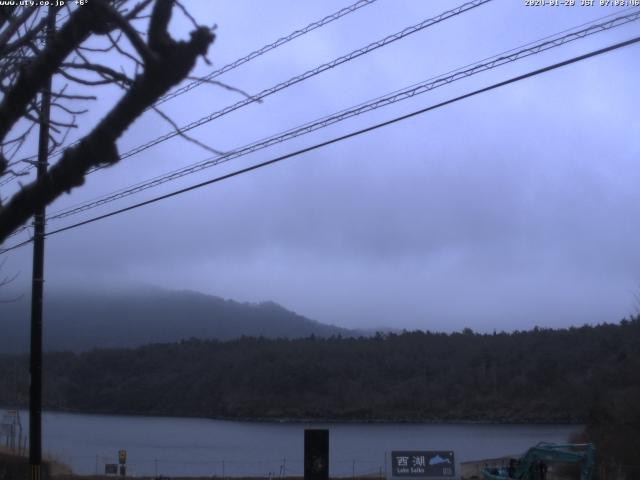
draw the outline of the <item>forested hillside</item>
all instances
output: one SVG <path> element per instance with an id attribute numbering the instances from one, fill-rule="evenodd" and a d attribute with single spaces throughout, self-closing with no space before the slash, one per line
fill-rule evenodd
<path id="1" fill-rule="evenodd" d="M 45 351 L 69 350 L 77 352 L 94 348 L 116 348 L 135 347 L 150 343 L 173 342 L 191 338 L 227 340 L 246 335 L 276 338 L 286 336 L 290 338 L 305 337 L 312 334 L 320 336 L 351 335 L 349 330 L 320 323 L 290 311 L 273 302 L 243 303 L 190 291 L 174 291 L 150 288 L 140 288 L 117 292 L 88 291 L 50 292 L 45 299 L 44 326 Z M 0 303 L 0 324 L 2 331 L 0 338 L 0 353 L 23 353 L 28 351 L 29 341 L 29 295 L 15 302 Z"/>
<path id="2" fill-rule="evenodd" d="M 536 329 L 527 332 L 476 334 L 469 330 L 452 334 L 412 332 L 363 338 L 310 338 L 296 340 L 243 338 L 226 342 L 194 340 L 171 344 L 156 344 L 128 350 L 98 350 L 82 353 L 51 353 L 45 356 L 45 407 L 70 411 L 168 415 L 252 419 L 327 419 L 362 420 L 520 422 L 576 422 L 589 424 L 589 435 L 606 444 L 619 434 L 630 435 L 636 443 L 620 440 L 625 448 L 636 448 L 640 423 L 640 317 L 619 323 L 558 330 Z M 4 356 L 0 360 L 0 404 L 27 404 L 28 378 L 26 356 Z"/>
<path id="3" fill-rule="evenodd" d="M 617 395 L 634 398 L 640 391 L 640 321 L 636 319 L 615 325 L 479 335 L 470 331 L 448 334 L 416 332 L 375 336 L 371 338 L 317 338 L 272 340 L 247 338 L 226 342 L 190 340 L 179 343 L 151 345 L 129 350 L 111 349 L 80 353 L 52 353 L 45 356 L 46 404 L 49 408 L 80 411 L 225 417 L 462 420 L 522 422 L 582 422 Z M 18 368 L 20 402 L 26 404 L 26 357 L 4 356 L 1 362 L 0 403 L 11 404 L 16 387 L 10 382 Z"/>

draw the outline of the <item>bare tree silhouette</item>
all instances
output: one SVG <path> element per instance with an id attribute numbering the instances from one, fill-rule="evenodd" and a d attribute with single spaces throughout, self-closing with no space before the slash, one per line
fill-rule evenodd
<path id="1" fill-rule="evenodd" d="M 21 156 L 28 138 L 41 122 L 42 102 L 39 93 L 50 79 L 57 76 L 65 82 L 57 82 L 51 97 L 52 115 L 49 121 L 49 152 L 57 151 L 60 155 L 43 176 L 22 187 L 8 199 L 0 199 L 0 244 L 29 219 L 37 209 L 49 204 L 62 194 L 82 185 L 90 169 L 117 164 L 119 158 L 116 141 L 131 124 L 147 109 L 152 108 L 175 127 L 170 118 L 153 106 L 161 96 L 188 76 L 200 56 L 204 57 L 215 37 L 212 28 L 198 25 L 195 20 L 177 0 L 142 0 L 135 2 L 124 0 L 90 0 L 72 8 L 68 5 L 46 9 L 32 6 L 0 6 L 0 151 L 0 186 L 7 180 L 25 174 L 34 158 Z M 123 95 L 104 117 L 81 139 L 66 147 L 62 146 L 70 130 L 78 126 L 77 117 L 88 111 L 87 103 L 97 99 L 96 95 L 87 95 L 82 91 L 84 87 L 96 88 L 108 85 L 116 85 L 123 89 Z M 169 35 L 168 26 L 175 6 L 195 25 L 188 41 L 176 41 Z M 47 16 L 54 15 L 63 23 L 54 31 L 47 31 Z M 114 57 L 127 64 L 119 70 L 113 67 Z M 140 31 L 141 26 L 147 27 L 145 32 Z"/>

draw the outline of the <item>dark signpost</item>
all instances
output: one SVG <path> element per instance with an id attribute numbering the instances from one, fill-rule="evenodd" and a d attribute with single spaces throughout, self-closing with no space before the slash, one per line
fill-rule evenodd
<path id="1" fill-rule="evenodd" d="M 391 451 L 391 457 L 392 477 L 399 477 L 428 478 L 442 478 L 453 477 L 455 473 L 454 451 Z"/>
<path id="2" fill-rule="evenodd" d="M 325 429 L 305 429 L 304 434 L 304 480 L 328 480 L 329 474 L 329 430 Z"/>

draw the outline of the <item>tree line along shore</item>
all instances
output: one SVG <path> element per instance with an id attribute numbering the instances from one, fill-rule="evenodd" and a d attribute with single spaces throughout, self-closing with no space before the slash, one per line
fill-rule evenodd
<path id="1" fill-rule="evenodd" d="M 270 421 L 299 420 L 438 422 L 568 423 L 585 424 L 584 438 L 597 444 L 599 457 L 618 462 L 632 462 L 640 456 L 640 316 L 616 324 L 482 334 L 467 330 L 451 334 L 416 331 L 356 338 L 343 337 L 288 339 L 242 338 L 225 342 L 193 339 L 175 343 L 149 345 L 131 349 L 97 349 L 81 353 L 59 352 L 44 354 L 44 408 L 55 410 L 91 413 L 160 415 Z M 28 355 L 4 355 L 0 357 L 0 404 L 26 407 L 28 399 Z"/>

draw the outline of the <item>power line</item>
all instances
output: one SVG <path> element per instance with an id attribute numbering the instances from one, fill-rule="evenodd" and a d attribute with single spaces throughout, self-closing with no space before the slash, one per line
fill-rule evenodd
<path id="1" fill-rule="evenodd" d="M 203 125 L 252 103 L 256 102 L 287 88 L 364 55 L 403 38 L 487 3 L 492 0 L 472 0 L 453 9 L 444 12 L 438 15 L 406 28 L 401 31 L 391 35 L 330 61 L 264 90 L 255 95 L 244 99 L 190 123 L 176 130 L 172 131 L 146 143 L 138 146 L 120 155 L 121 159 L 128 158 L 156 145 L 197 127 Z M 100 169 L 96 167 L 93 171 Z"/>
<path id="2" fill-rule="evenodd" d="M 338 11 L 289 34 L 246 55 L 218 69 L 203 77 L 196 80 L 176 90 L 161 97 L 155 104 L 156 106 L 185 93 L 214 78 L 219 76 L 248 62 L 305 34 L 334 21 L 363 7 L 371 4 L 378 0 L 360 0 L 355 3 Z"/>
<path id="3" fill-rule="evenodd" d="M 54 213 L 46 220 L 54 220 L 67 217 L 111 202 L 176 179 L 259 150 L 357 115 L 413 96 L 454 81 L 498 66 L 525 57 L 575 40 L 638 20 L 640 13 L 637 8 L 635 13 L 616 17 L 609 21 L 596 24 L 594 23 L 617 14 L 610 14 L 512 49 L 476 62 L 408 87 L 351 108 L 244 146 L 221 156 L 211 157 L 188 167 L 165 174 L 80 204 Z M 6 238 L 9 238 L 21 233 L 29 227 L 25 224 Z M 558 38 L 553 38 L 589 24 L 589 27 Z M 630 8 L 622 11 L 626 12 L 634 9 Z"/>
<path id="4" fill-rule="evenodd" d="M 322 118 L 238 148 L 221 156 L 211 157 L 193 165 L 148 180 L 67 209 L 53 213 L 47 220 L 61 219 L 126 197 L 231 160 L 320 129 L 347 119 L 415 96 L 456 81 L 521 59 L 612 28 L 640 19 L 640 10 L 632 14 L 618 17 L 606 22 L 600 23 L 558 38 L 532 44 L 528 47 L 510 50 L 506 52 L 458 69 L 386 95 L 373 100 Z"/>
<path id="5" fill-rule="evenodd" d="M 392 119 L 322 142 L 298 150 L 218 177 L 147 200 L 142 202 L 82 221 L 71 225 L 47 232 L 46 236 L 57 234 L 132 210 L 225 180 L 283 161 L 338 142 L 376 130 L 457 102 L 484 93 L 572 64 L 640 42 L 640 36 L 621 42 L 560 62 L 490 85 L 456 97 Z M 31 242 L 31 239 L 0 251 L 1 254 L 11 251 Z"/>
<path id="6" fill-rule="evenodd" d="M 254 152 L 316 130 L 368 111 L 406 99 L 452 82 L 515 60 L 559 46 L 575 40 L 638 20 L 640 16 L 640 10 L 629 15 L 619 16 L 609 21 L 596 24 L 599 20 L 613 16 L 612 14 L 597 19 L 526 44 L 487 58 L 408 87 L 337 113 L 255 142 L 217 157 L 212 157 L 188 167 L 171 172 L 131 186 L 67 209 L 53 213 L 47 220 L 57 220 L 118 200 L 176 179 Z M 555 39 L 561 34 L 592 23 L 589 27 Z M 30 227 L 25 225 L 11 234 L 8 238 L 16 235 Z"/>
<path id="7" fill-rule="evenodd" d="M 258 49 L 210 73 L 203 77 L 193 81 L 171 93 L 165 95 L 156 101 L 155 106 L 159 105 L 191 90 L 206 82 L 238 67 L 283 45 L 312 31 L 328 24 L 358 10 L 363 7 L 370 5 L 378 0 L 358 0 L 357 2 L 329 15 L 317 21 L 311 23 Z M 34 167 L 29 165 L 13 176 L 0 182 L 0 187 L 19 177 L 21 174 L 29 172 Z M 50 153 L 51 156 L 59 154 L 71 146 L 80 142 L 79 140 L 61 147 Z M 37 155 L 33 155 L 22 160 L 33 160 Z"/>
<path id="8" fill-rule="evenodd" d="M 154 146 L 221 117 L 250 104 L 261 100 L 267 97 L 342 64 L 355 59 L 412 34 L 468 11 L 493 0 L 473 0 L 457 7 L 425 20 L 363 47 L 314 68 L 269 88 L 263 90 L 257 94 L 244 99 L 206 116 L 127 151 L 120 155 L 120 160 L 126 159 Z M 90 174 L 105 167 L 93 167 L 88 173 Z M 11 177 L 6 183 L 17 177 Z M 21 173 L 30 169 L 26 167 Z M 5 183 L 0 182 L 0 187 Z"/>

